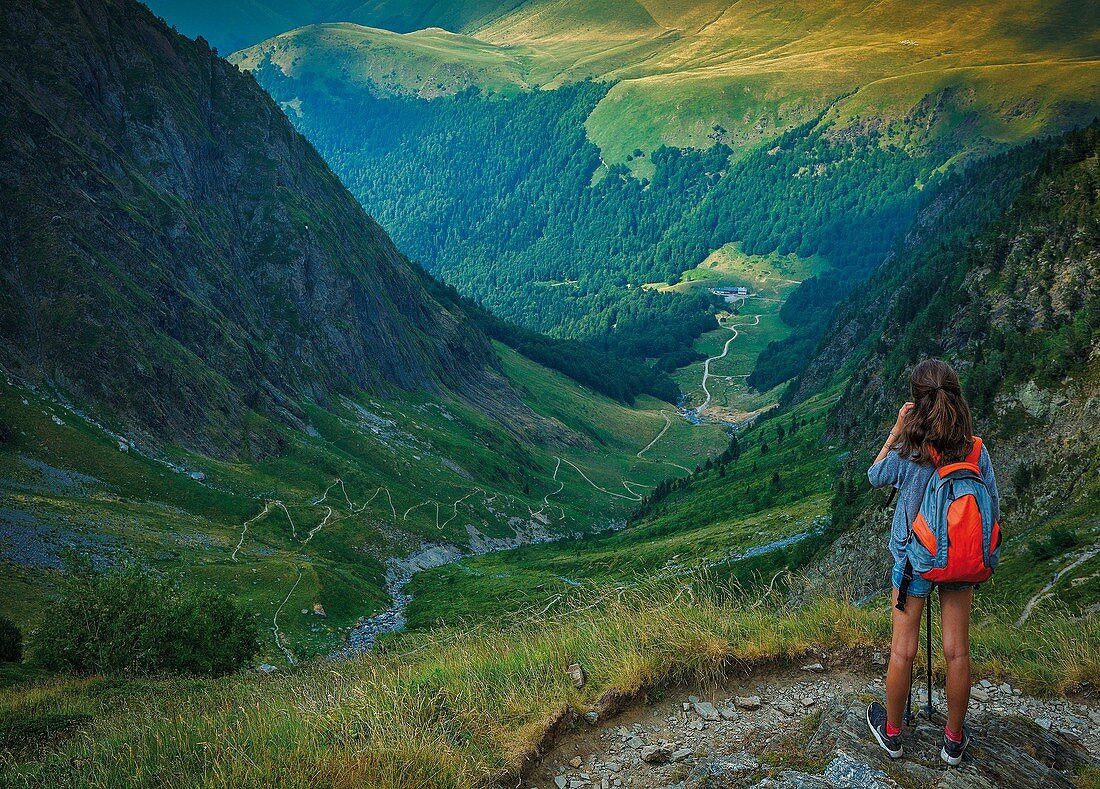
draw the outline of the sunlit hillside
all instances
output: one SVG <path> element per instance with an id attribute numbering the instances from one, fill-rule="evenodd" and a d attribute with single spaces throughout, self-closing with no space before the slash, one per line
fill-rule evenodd
<path id="1" fill-rule="evenodd" d="M 1039 132 L 1089 120 L 1100 102 L 1100 30 L 1096 12 L 1071 4 L 1051 5 L 1037 0 L 1015 4 L 831 0 L 811 7 L 792 2 L 686 3 L 582 3 L 571 0 L 526 2 L 501 15 L 496 8 L 454 30 L 478 41 L 432 33 L 439 44 L 427 51 L 423 32 L 397 37 L 351 24 L 325 28 L 322 39 L 308 29 L 292 31 L 238 53 L 234 60 L 250 68 L 267 56 L 289 74 L 313 73 L 340 80 L 371 80 L 382 89 L 428 95 L 479 85 L 487 88 L 549 86 L 587 77 L 618 82 L 588 118 L 588 131 L 608 162 L 623 161 L 635 147 L 649 152 L 662 144 L 704 147 L 719 139 L 736 148 L 757 144 L 823 113 L 842 123 L 875 124 L 889 132 L 894 121 L 919 128 L 915 141 L 897 127 L 898 141 L 921 143 L 922 134 L 957 135 L 961 146 L 1016 141 Z M 361 19 L 391 20 L 379 9 Z"/>

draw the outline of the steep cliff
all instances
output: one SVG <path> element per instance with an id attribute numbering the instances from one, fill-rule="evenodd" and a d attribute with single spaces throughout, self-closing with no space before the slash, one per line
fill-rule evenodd
<path id="1" fill-rule="evenodd" d="M 249 412 L 294 423 L 302 401 L 322 402 L 347 389 L 481 388 L 485 371 L 497 364 L 485 339 L 456 306 L 444 307 L 425 290 L 424 274 L 401 256 L 385 233 L 361 208 L 253 78 L 215 55 L 203 40 L 186 40 L 132 0 L 7 3 L 0 12 L 0 103 L 0 241 L 4 262 L 0 275 L 0 363 L 11 373 L 46 386 L 126 431 L 213 454 L 234 455 L 246 439 Z"/>

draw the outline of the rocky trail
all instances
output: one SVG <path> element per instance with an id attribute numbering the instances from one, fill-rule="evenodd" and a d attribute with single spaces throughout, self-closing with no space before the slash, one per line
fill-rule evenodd
<path id="1" fill-rule="evenodd" d="M 870 737 L 864 718 L 867 702 L 884 696 L 882 655 L 876 653 L 869 662 L 865 657 L 843 663 L 860 665 L 859 670 L 828 668 L 828 658 L 731 679 L 712 689 L 686 688 L 657 692 L 605 721 L 593 712 L 578 719 L 572 730 L 560 737 L 519 786 L 542 789 L 718 789 L 728 787 L 770 787 L 774 789 L 885 789 L 889 787 L 1072 787 L 1079 771 L 1100 766 L 1100 707 L 1094 699 L 1034 698 L 1001 680 L 981 679 L 975 683 L 968 722 L 974 740 L 959 768 L 950 768 L 939 759 L 945 707 L 941 688 L 932 694 L 937 713 L 930 722 L 922 718 L 905 733 L 905 756 L 891 761 Z"/>
<path id="2" fill-rule="evenodd" d="M 1100 553 L 1100 545 L 1096 545 L 1085 551 L 1071 563 L 1057 572 L 1049 582 L 1029 599 L 1023 609 L 1020 617 L 1017 622 L 1017 626 L 1024 624 L 1037 604 L 1050 595 L 1054 587 L 1062 578 L 1075 569 Z"/>

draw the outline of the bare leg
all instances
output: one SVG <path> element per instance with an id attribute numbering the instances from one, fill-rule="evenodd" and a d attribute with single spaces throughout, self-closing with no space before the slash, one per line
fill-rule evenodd
<path id="1" fill-rule="evenodd" d="M 968 706 L 971 685 L 969 645 L 969 630 L 973 592 L 973 588 L 960 591 L 940 591 L 942 641 L 947 670 L 946 687 L 948 710 L 948 725 L 951 730 L 957 732 L 962 730 Z"/>
<path id="2" fill-rule="evenodd" d="M 886 700 L 887 718 L 891 725 L 900 729 L 903 723 L 904 709 L 910 683 L 912 666 L 918 649 L 920 624 L 925 602 L 923 598 L 908 596 L 905 611 L 899 611 L 896 607 L 898 590 L 894 588 L 892 597 L 893 605 L 892 610 L 893 620 L 892 640 L 886 682 Z"/>

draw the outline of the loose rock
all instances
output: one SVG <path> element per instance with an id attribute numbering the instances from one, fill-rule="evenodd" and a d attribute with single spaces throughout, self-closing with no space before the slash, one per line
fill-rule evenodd
<path id="1" fill-rule="evenodd" d="M 756 710 L 760 708 L 762 703 L 759 696 L 753 695 L 755 696 L 738 696 L 734 698 L 734 702 L 737 707 L 748 710 Z"/>
<path id="2" fill-rule="evenodd" d="M 576 688 L 581 688 L 586 684 L 587 678 L 586 670 L 578 663 L 572 663 L 567 668 L 567 672 L 570 677 L 573 684 Z"/>
<path id="3" fill-rule="evenodd" d="M 671 749 L 663 745 L 652 745 L 641 748 L 640 757 L 644 763 L 656 765 L 664 764 L 670 761 L 672 757 L 672 753 Z"/>
<path id="4" fill-rule="evenodd" d="M 693 703 L 694 711 L 703 719 L 709 721 L 717 721 L 721 717 L 718 711 L 710 702 L 701 701 L 697 701 Z"/>

